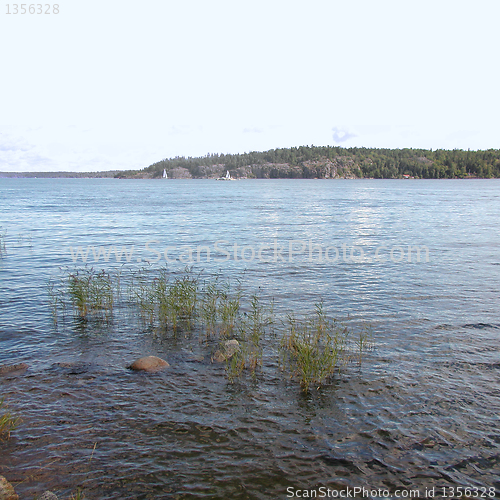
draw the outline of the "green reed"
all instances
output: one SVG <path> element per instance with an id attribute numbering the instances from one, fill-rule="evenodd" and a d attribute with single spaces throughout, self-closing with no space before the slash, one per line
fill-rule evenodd
<path id="1" fill-rule="evenodd" d="M 324 313 L 323 303 L 317 303 L 315 314 L 302 320 L 298 320 L 292 316 L 288 317 L 288 326 L 281 343 L 281 357 L 282 367 L 294 377 L 298 378 L 303 391 L 308 392 L 311 386 L 320 386 L 327 382 L 338 368 L 340 363 L 344 362 L 348 359 L 347 342 L 350 332 L 346 327 L 339 324 L 334 320 L 329 320 Z"/>
<path id="2" fill-rule="evenodd" d="M 362 359 L 365 352 L 373 349 L 373 335 L 371 330 L 368 326 L 364 326 L 361 330 L 359 330 L 358 335 L 354 340 L 356 355 L 359 366 L 362 364 Z"/>
<path id="3" fill-rule="evenodd" d="M 269 306 L 263 305 L 261 299 L 255 294 L 251 296 L 249 310 L 245 315 L 245 326 L 247 330 L 247 335 L 250 341 L 255 345 L 259 345 L 260 342 L 265 333 L 266 328 L 274 324 L 274 304 L 273 300 Z"/>
<path id="4" fill-rule="evenodd" d="M 57 325 L 58 321 L 58 312 L 62 304 L 62 298 L 59 290 L 57 289 L 56 284 L 51 278 L 47 282 L 46 286 L 48 298 L 49 306 L 51 310 L 54 324 Z"/>
<path id="5" fill-rule="evenodd" d="M 266 333 L 274 323 L 274 304 L 273 300 L 269 306 L 262 303 L 262 300 L 256 295 L 252 295 L 247 310 L 240 319 L 237 326 L 237 336 L 240 340 L 240 350 L 232 357 L 226 361 L 226 371 L 228 378 L 231 382 L 243 374 L 245 369 L 253 376 L 255 376 L 257 369 L 262 366 L 263 354 L 263 341 Z"/>
<path id="6" fill-rule="evenodd" d="M 197 303 L 198 285 L 198 278 L 188 275 L 180 278 L 176 278 L 170 287 L 169 286 L 167 301 L 171 308 L 173 321 L 177 322 L 185 322 L 191 329 L 194 318 Z"/>
<path id="7" fill-rule="evenodd" d="M 241 293 L 239 290 L 235 295 L 231 295 L 229 285 L 228 286 L 227 290 L 222 290 L 219 295 L 218 314 L 221 322 L 220 329 L 220 335 L 227 338 L 233 334 L 239 318 L 241 297 Z"/>
<path id="8" fill-rule="evenodd" d="M 13 416 L 10 412 L 6 411 L 5 404 L 5 399 L 3 396 L 0 400 L 0 439 L 6 435 L 9 439 L 11 431 L 15 430 L 19 423 L 20 419 L 21 418 Z"/>
<path id="9" fill-rule="evenodd" d="M 147 269 L 142 269 L 136 272 L 132 272 L 129 277 L 128 284 L 129 294 L 131 302 L 138 307 L 142 320 L 146 322 L 153 323 L 156 316 L 156 304 L 155 293 L 156 285 L 154 281 L 155 278 L 151 279 L 150 274 Z"/>
<path id="10" fill-rule="evenodd" d="M 232 356 L 226 360 L 226 375 L 231 383 L 241 376 L 242 376 L 245 371 L 253 377 L 255 377 L 257 369 L 262 365 L 263 350 L 261 345 L 256 345 L 252 342 L 246 341 L 240 341 L 240 349 Z"/>
<path id="11" fill-rule="evenodd" d="M 155 276 L 151 277 L 151 273 L 147 269 L 135 274 L 130 286 L 132 299 L 138 307 L 142 318 L 152 323 L 156 322 L 165 330 L 171 329 L 176 332 L 181 324 L 188 330 L 192 328 L 195 316 L 198 294 L 198 278 L 189 271 L 183 276 L 175 278 L 172 282 L 167 269 L 162 267 Z"/>
<path id="12" fill-rule="evenodd" d="M 217 331 L 216 325 L 217 327 L 219 296 L 220 292 L 218 286 L 218 277 L 213 281 L 205 283 L 202 292 L 200 308 L 200 317 L 205 326 L 207 336 L 216 335 Z"/>
<path id="13" fill-rule="evenodd" d="M 223 338 L 228 338 L 234 334 L 237 325 L 239 321 L 242 291 L 238 288 L 235 290 L 232 289 L 230 282 L 221 283 L 217 275 L 212 281 L 205 281 L 200 293 L 200 318 L 204 325 L 207 337 L 214 336 L 219 336 Z"/>
<path id="14" fill-rule="evenodd" d="M 240 347 L 240 350 L 227 359 L 225 369 L 227 378 L 230 383 L 234 383 L 243 373 L 247 365 L 246 357 L 244 349 Z"/>
<path id="15" fill-rule="evenodd" d="M 274 303 L 254 294 L 245 294 L 240 281 L 235 288 L 218 276 L 202 279 L 187 268 L 183 274 L 171 273 L 165 268 L 157 269 L 145 268 L 135 272 L 110 274 L 85 268 L 67 273 L 64 287 L 51 280 L 47 285 L 48 300 L 57 325 L 57 311 L 71 305 L 80 317 L 86 318 L 100 313 L 107 317 L 112 313 L 115 299 L 126 306 L 128 310 L 153 326 L 155 333 L 160 332 L 165 335 L 172 331 L 176 339 L 179 332 L 184 332 L 185 336 L 197 334 L 200 342 L 210 345 L 211 350 L 218 341 L 221 362 L 225 362 L 227 378 L 232 382 L 247 373 L 254 377 L 262 367 L 265 359 L 279 357 L 279 367 L 291 378 L 297 380 L 305 392 L 327 383 L 335 373 L 350 360 L 356 360 L 361 365 L 364 354 L 372 345 L 372 336 L 366 328 L 355 334 L 345 326 L 327 317 L 323 302 L 317 303 L 314 312 L 302 318 L 287 315 L 280 328 L 274 319 Z M 239 341 L 239 348 L 230 355 L 224 355 L 224 343 L 230 339 Z M 125 299 L 118 291 L 126 285 L 129 293 Z"/>
<path id="16" fill-rule="evenodd" d="M 76 492 L 72 494 L 69 498 L 69 500 L 83 500 L 86 498 L 85 494 L 83 490 L 79 488 L 77 488 Z"/>
<path id="17" fill-rule="evenodd" d="M 90 315 L 100 314 L 108 318 L 112 313 L 114 301 L 113 282 L 113 277 L 108 273 L 103 270 L 99 272 L 89 269 L 85 269 L 70 273 L 68 277 L 67 290 L 71 304 L 80 317 L 84 318 Z"/>

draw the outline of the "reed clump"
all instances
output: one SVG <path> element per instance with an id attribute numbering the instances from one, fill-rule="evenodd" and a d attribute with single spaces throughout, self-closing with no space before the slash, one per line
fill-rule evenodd
<path id="1" fill-rule="evenodd" d="M 69 500 L 83 500 L 87 497 L 86 496 L 83 490 L 79 488 L 77 488 L 76 492 L 70 495 Z"/>
<path id="2" fill-rule="evenodd" d="M 273 302 L 268 306 L 262 303 L 262 300 L 256 295 L 252 295 L 247 310 L 243 314 L 239 316 L 239 321 L 237 325 L 237 336 L 240 342 L 240 348 L 231 358 L 226 361 L 226 373 L 230 382 L 232 382 L 242 375 L 245 370 L 249 372 L 254 377 L 258 369 L 262 366 L 263 352 L 264 347 L 263 344 L 267 333 L 270 332 L 274 323 L 274 304 Z"/>
<path id="3" fill-rule="evenodd" d="M 324 311 L 323 303 L 317 303 L 315 312 L 312 316 L 299 320 L 292 316 L 287 318 L 287 328 L 281 342 L 281 363 L 283 370 L 299 380 L 302 389 L 307 393 L 312 386 L 319 387 L 328 381 L 339 367 L 349 359 L 348 341 L 350 333 L 347 327 L 340 325 L 337 321 L 328 319 Z"/>
<path id="4" fill-rule="evenodd" d="M 246 296 L 239 280 L 235 287 L 218 276 L 201 278 L 188 267 L 183 274 L 171 273 L 165 268 L 157 269 L 146 268 L 129 274 L 113 274 L 86 269 L 68 272 L 63 287 L 49 281 L 47 289 L 55 322 L 60 309 L 71 305 L 79 317 L 86 318 L 99 314 L 109 317 L 113 311 L 115 299 L 154 328 L 155 334 L 167 335 L 172 331 L 176 340 L 180 331 L 186 337 L 197 334 L 199 341 L 221 355 L 212 357 L 224 363 L 230 383 L 247 373 L 254 377 L 263 368 L 264 359 L 273 359 L 290 378 L 297 380 L 304 391 L 326 384 L 340 368 L 349 362 L 356 361 L 361 365 L 364 355 L 373 345 L 370 331 L 367 327 L 356 333 L 337 321 L 326 316 L 323 302 L 316 303 L 314 312 L 301 318 L 288 314 L 280 324 L 275 321 L 273 300 L 268 301 L 255 294 Z M 238 348 L 226 356 L 224 349 L 228 342 L 237 341 Z M 128 299 L 123 299 L 119 291 L 125 284 L 129 289 Z"/>
<path id="5" fill-rule="evenodd" d="M 5 399 L 3 396 L 0 400 L 0 438 L 5 437 L 10 438 L 11 431 L 15 430 L 18 425 L 20 421 L 20 418 L 12 415 L 9 411 L 6 411 Z"/>
<path id="6" fill-rule="evenodd" d="M 92 315 L 101 315 L 109 319 L 112 312 L 114 301 L 113 278 L 110 274 L 103 270 L 98 272 L 91 268 L 77 271 L 70 273 L 68 277 L 67 290 L 70 300 L 77 314 L 82 318 Z"/>
<path id="7" fill-rule="evenodd" d="M 146 322 L 152 323 L 156 316 L 155 293 L 156 285 L 154 282 L 155 277 L 151 278 L 146 269 L 144 269 L 137 272 L 132 272 L 128 285 L 130 299 L 132 303 L 138 306 L 142 320 Z"/>
<path id="8" fill-rule="evenodd" d="M 230 282 L 221 282 L 218 275 L 210 280 L 205 280 L 200 292 L 199 316 L 205 330 L 206 338 L 215 337 L 228 338 L 234 334 L 240 318 L 241 301 L 242 293 L 240 289 L 233 290 L 231 286 Z"/>
<path id="9" fill-rule="evenodd" d="M 151 277 L 151 273 L 146 270 L 135 275 L 131 287 L 131 298 L 139 308 L 142 318 L 151 323 L 156 323 L 165 330 L 172 329 L 175 333 L 181 325 L 188 331 L 193 327 L 196 314 L 199 279 L 188 270 L 185 275 L 171 279 L 167 270 L 163 268 L 158 271 L 158 275 Z"/>
<path id="10" fill-rule="evenodd" d="M 163 288 L 159 291 L 159 302 L 162 313 L 162 319 L 170 320 L 173 330 L 175 331 L 179 323 L 184 324 L 189 331 L 193 327 L 197 302 L 198 280 L 195 276 L 187 275 L 176 279 L 167 287 Z"/>

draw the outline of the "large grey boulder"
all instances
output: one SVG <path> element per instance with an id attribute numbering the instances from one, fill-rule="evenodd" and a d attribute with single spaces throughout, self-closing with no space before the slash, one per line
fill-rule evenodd
<path id="1" fill-rule="evenodd" d="M 170 366 L 167 361 L 155 356 L 147 356 L 134 361 L 130 366 L 131 370 L 150 372 L 156 372 L 169 367 Z"/>

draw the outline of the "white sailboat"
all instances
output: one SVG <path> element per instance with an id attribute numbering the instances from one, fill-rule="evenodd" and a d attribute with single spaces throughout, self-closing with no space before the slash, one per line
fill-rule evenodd
<path id="1" fill-rule="evenodd" d="M 228 170 L 227 169 L 225 177 L 221 177 L 216 180 L 220 180 L 231 181 L 236 180 L 232 178 Z"/>
<path id="2" fill-rule="evenodd" d="M 162 178 L 164 179 L 168 179 L 167 172 L 166 174 L 166 169 L 163 170 Z"/>

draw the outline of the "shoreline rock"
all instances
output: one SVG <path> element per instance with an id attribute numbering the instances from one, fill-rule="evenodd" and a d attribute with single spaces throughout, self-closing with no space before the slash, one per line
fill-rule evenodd
<path id="1" fill-rule="evenodd" d="M 7 481 L 5 477 L 1 476 L 0 477 L 0 500 L 19 500 L 19 496 L 16 494 L 14 489 L 12 485 Z"/>
<path id="2" fill-rule="evenodd" d="M 58 497 L 53 492 L 49 491 L 45 491 L 40 497 L 37 497 L 37 500 L 58 500 Z"/>
<path id="3" fill-rule="evenodd" d="M 146 356 L 135 361 L 128 367 L 135 371 L 145 371 L 150 373 L 159 371 L 169 367 L 170 366 L 168 362 L 158 357 L 154 356 Z"/>
<path id="4" fill-rule="evenodd" d="M 217 350 L 212 357 L 212 362 L 221 363 L 231 358 L 235 353 L 240 351 L 240 346 L 239 342 L 235 339 L 231 339 L 224 342 L 223 346 L 223 350 Z"/>

